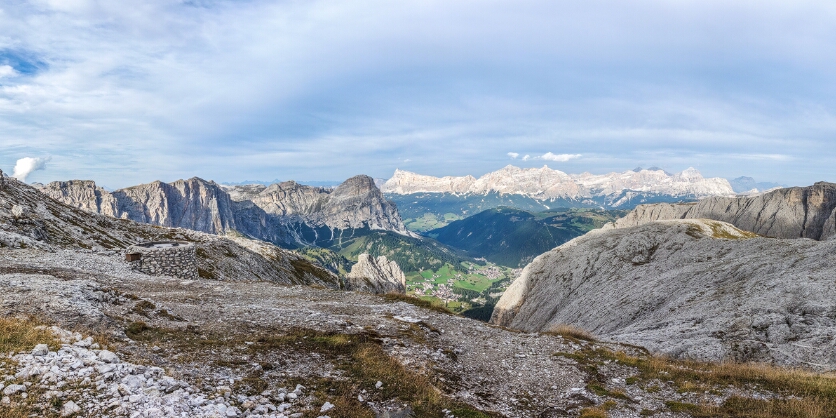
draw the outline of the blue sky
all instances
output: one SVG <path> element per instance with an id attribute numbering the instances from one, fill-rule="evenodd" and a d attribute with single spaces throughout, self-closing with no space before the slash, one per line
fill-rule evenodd
<path id="1" fill-rule="evenodd" d="M 836 178 L 836 2 L 827 1 L 465 1 L 146 1 L 133 3 L 79 0 L 37 0 L 0 3 L 0 168 L 9 173 L 20 157 L 49 158 L 43 170 L 31 173 L 30 182 L 84 177 L 114 188 L 160 179 L 167 181 L 194 176 L 221 181 L 256 179 L 340 180 L 359 173 L 386 178 L 397 168 L 433 175 L 480 175 L 511 163 L 524 167 L 545 165 L 565 171 L 602 173 L 656 165 L 676 172 L 693 165 L 707 176 L 748 176 L 799 186 Z M 574 156 L 561 162 L 534 158 L 546 154 Z"/>

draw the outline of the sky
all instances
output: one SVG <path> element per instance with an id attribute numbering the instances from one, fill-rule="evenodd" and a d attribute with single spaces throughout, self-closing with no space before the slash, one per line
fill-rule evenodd
<path id="1" fill-rule="evenodd" d="M 25 181 L 91 179 L 110 188 L 196 176 L 221 182 L 252 180 L 341 180 L 359 173 L 388 179 L 396 168 L 431 175 L 480 175 L 511 164 L 523 167 L 547 166 L 571 173 L 603 173 L 656 165 L 674 173 L 693 166 L 709 177 L 750 177 L 797 186 L 836 179 L 836 1 L 621 0 L 293 1 L 172 1 L 14 0 L 0 3 L 0 169 L 11 174 L 17 165 L 32 167 Z"/>

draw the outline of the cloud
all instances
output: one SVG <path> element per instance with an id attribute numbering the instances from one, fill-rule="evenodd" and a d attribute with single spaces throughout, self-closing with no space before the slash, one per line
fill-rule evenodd
<path id="1" fill-rule="evenodd" d="M 519 153 L 512 152 L 508 152 L 507 155 L 512 159 L 517 159 L 519 155 Z"/>
<path id="2" fill-rule="evenodd" d="M 541 153 L 511 156 L 505 149 L 583 151 L 584 157 L 560 162 L 566 170 L 617 171 L 653 164 L 679 169 L 694 165 L 712 175 L 749 175 L 793 184 L 836 179 L 836 147 L 831 147 L 836 126 L 836 77 L 828 51 L 836 42 L 836 2 L 821 0 L 770 2 L 767 8 L 753 2 L 645 0 L 634 4 L 616 0 L 496 2 L 423 0 L 306 1 L 149 0 L 128 9 L 116 0 L 34 0 L 3 3 L 0 19 L 0 166 L 13 166 L 18 155 L 53 155 L 61 164 L 50 164 L 51 179 L 88 178 L 119 187 L 150 181 L 200 176 L 221 181 L 285 178 L 334 180 L 362 173 L 384 178 L 409 154 L 412 170 L 433 175 L 483 173 L 497 169 L 498 159 L 554 161 Z M 756 152 L 779 164 L 760 164 L 758 158 L 733 157 Z M 789 159 L 769 157 L 790 153 Z"/>
<path id="3" fill-rule="evenodd" d="M 0 65 L 0 78 L 6 77 L 10 77 L 16 75 L 17 73 L 14 69 L 14 68 L 9 65 Z"/>
<path id="4" fill-rule="evenodd" d="M 46 163 L 52 159 L 49 157 L 41 158 L 23 157 L 25 158 L 18 159 L 14 167 L 12 178 L 13 177 L 25 183 L 27 178 L 32 172 L 39 170 L 44 170 L 46 167 Z"/>
<path id="5" fill-rule="evenodd" d="M 526 155 L 521 159 L 524 161 L 529 161 L 527 160 L 531 159 L 530 155 Z"/>
<path id="6" fill-rule="evenodd" d="M 555 154 L 548 152 L 540 156 L 535 157 L 535 159 L 545 160 L 559 162 L 566 162 L 570 160 L 579 158 L 583 155 L 579 154 Z"/>

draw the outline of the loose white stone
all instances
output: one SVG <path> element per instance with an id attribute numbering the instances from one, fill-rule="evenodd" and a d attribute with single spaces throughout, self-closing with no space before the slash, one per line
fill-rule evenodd
<path id="1" fill-rule="evenodd" d="M 98 356 L 101 361 L 108 363 L 117 363 L 120 361 L 119 360 L 118 356 L 114 353 L 110 351 L 106 350 L 103 350 L 99 352 Z"/>
<path id="2" fill-rule="evenodd" d="M 8 386 L 3 389 L 3 394 L 9 396 L 7 395 L 11 395 L 15 394 L 19 392 L 25 392 L 26 390 L 26 386 L 22 385 L 13 384 Z"/>
<path id="3" fill-rule="evenodd" d="M 72 401 L 66 401 L 68 402 L 64 403 L 61 411 L 61 416 L 69 416 L 73 414 L 75 414 L 81 411 L 81 408 Z"/>
<path id="4" fill-rule="evenodd" d="M 32 351 L 32 355 L 35 356 L 46 356 L 49 352 L 48 346 L 45 344 L 39 344 L 35 346 L 35 347 Z"/>

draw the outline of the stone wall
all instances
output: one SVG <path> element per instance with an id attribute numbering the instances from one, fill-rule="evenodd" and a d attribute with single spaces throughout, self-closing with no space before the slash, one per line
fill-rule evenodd
<path id="1" fill-rule="evenodd" d="M 132 269 L 151 275 L 169 276 L 186 279 L 198 279 L 198 273 L 196 259 L 196 248 L 193 243 L 177 241 L 167 241 L 163 242 L 149 242 L 131 246 L 126 250 L 126 254 L 139 254 L 139 260 L 128 261 Z"/>

